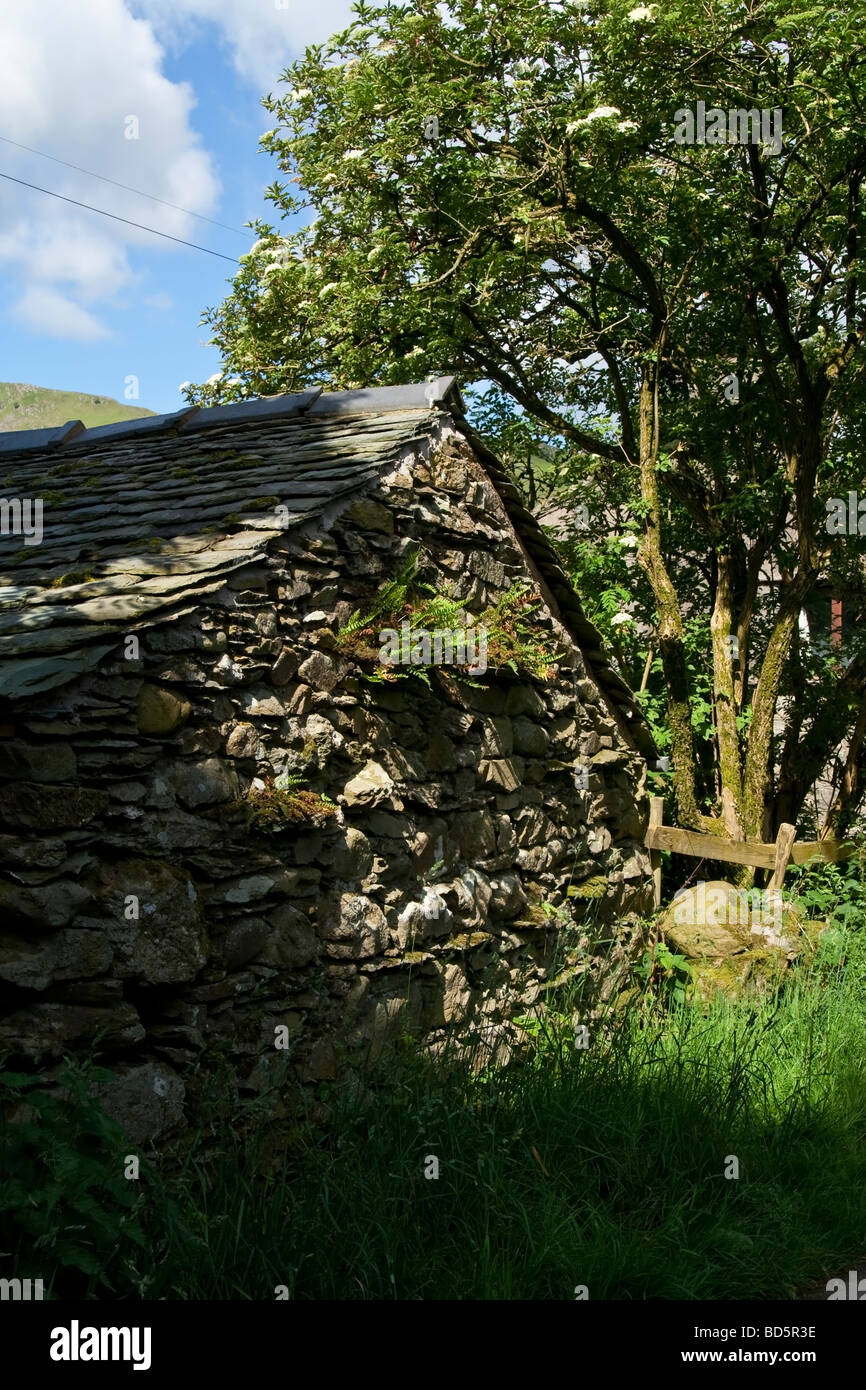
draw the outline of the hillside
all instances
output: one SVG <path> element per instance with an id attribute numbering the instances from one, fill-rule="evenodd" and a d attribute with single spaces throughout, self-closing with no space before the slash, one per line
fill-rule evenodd
<path id="1" fill-rule="evenodd" d="M 0 432 L 47 428 L 78 419 L 88 428 L 133 418 L 152 415 L 154 411 L 121 403 L 109 397 L 43 388 L 25 384 L 0 382 Z"/>

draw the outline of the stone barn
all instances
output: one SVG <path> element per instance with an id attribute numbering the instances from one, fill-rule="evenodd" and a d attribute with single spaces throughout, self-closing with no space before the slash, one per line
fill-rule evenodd
<path id="1" fill-rule="evenodd" d="M 449 1034 L 502 1057 L 518 1017 L 566 973 L 587 969 L 612 920 L 651 905 L 651 871 L 644 847 L 646 761 L 656 753 L 632 696 L 609 664 L 553 551 L 504 470 L 469 428 L 452 378 L 414 386 L 292 395 L 84 429 L 79 421 L 51 430 L 0 435 L 3 496 L 0 583 L 0 1054 L 51 1079 L 63 1054 L 95 1054 L 115 1075 L 102 1096 L 136 1139 L 148 1140 L 182 1122 L 189 1077 L 214 1058 L 249 1092 L 263 1086 L 278 1055 L 301 1083 L 333 1078 L 407 1032 L 440 1042 Z M 417 646 L 419 614 L 451 614 L 451 629 L 486 638 L 486 665 L 459 645 Z M 383 629 L 400 638 L 386 656 Z"/>

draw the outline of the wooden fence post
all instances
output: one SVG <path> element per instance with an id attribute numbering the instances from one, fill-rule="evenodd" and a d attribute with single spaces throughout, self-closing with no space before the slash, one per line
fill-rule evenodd
<path id="1" fill-rule="evenodd" d="M 662 859 L 661 854 L 658 850 L 652 849 L 650 855 L 653 874 L 654 904 L 656 910 L 660 909 L 661 901 L 662 879 Z M 663 823 L 664 799 L 660 797 L 650 797 L 649 828 L 660 827 Z"/>
<path id="2" fill-rule="evenodd" d="M 795 825 L 787 823 L 782 823 L 779 828 L 775 844 L 775 860 L 772 876 L 768 885 L 768 892 L 781 892 L 786 871 L 790 860 L 796 833 Z"/>

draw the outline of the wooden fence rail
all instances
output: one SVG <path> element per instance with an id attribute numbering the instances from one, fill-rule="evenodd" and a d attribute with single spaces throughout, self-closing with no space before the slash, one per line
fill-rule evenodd
<path id="1" fill-rule="evenodd" d="M 655 907 L 661 904 L 661 850 L 668 850 L 693 857 L 772 870 L 768 890 L 781 890 L 789 863 L 802 864 L 819 857 L 827 862 L 836 862 L 849 858 L 856 846 L 830 839 L 796 842 L 796 827 L 787 823 L 781 825 L 775 842 L 733 841 L 721 837 L 663 825 L 664 799 L 653 796 L 650 800 L 650 818 L 645 843 L 650 850 L 653 870 Z"/>

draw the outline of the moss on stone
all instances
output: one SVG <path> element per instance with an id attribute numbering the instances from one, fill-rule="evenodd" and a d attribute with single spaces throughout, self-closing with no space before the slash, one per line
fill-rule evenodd
<path id="1" fill-rule="evenodd" d="M 280 503 L 280 498 L 277 496 L 263 496 L 244 501 L 240 506 L 241 513 L 276 508 Z"/>
<path id="2" fill-rule="evenodd" d="M 594 875 L 579 884 L 569 886 L 566 891 L 567 897 L 585 899 L 599 899 L 605 896 L 607 889 L 607 881 L 605 875 Z"/>
<path id="3" fill-rule="evenodd" d="M 52 580 L 50 586 L 52 588 L 61 588 L 84 583 L 95 582 L 95 576 L 90 570 L 74 570 L 65 573 Z"/>

